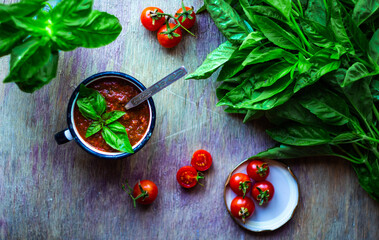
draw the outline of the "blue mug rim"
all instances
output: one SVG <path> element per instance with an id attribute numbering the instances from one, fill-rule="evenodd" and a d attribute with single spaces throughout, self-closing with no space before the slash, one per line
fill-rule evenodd
<path id="1" fill-rule="evenodd" d="M 156 117 L 156 110 L 154 102 L 151 96 L 147 101 L 149 102 L 151 109 L 151 122 L 150 127 L 148 131 L 142 141 L 133 149 L 135 153 L 123 153 L 115 155 L 106 154 L 102 154 L 98 152 L 94 151 L 86 146 L 79 138 L 75 132 L 74 128 L 74 124 L 71 120 L 72 118 L 71 111 L 75 100 L 79 92 L 80 86 L 82 84 L 87 84 L 94 81 L 100 77 L 109 76 L 114 76 L 123 78 L 130 81 L 139 87 L 143 91 L 147 88 L 139 81 L 135 78 L 127 74 L 121 72 L 111 71 L 107 71 L 98 73 L 97 73 L 87 78 L 80 83 L 76 88 L 72 94 L 69 101 L 67 111 L 67 118 L 68 128 L 73 138 L 78 145 L 83 149 L 89 153 L 97 157 L 107 159 L 119 159 L 128 157 L 136 153 L 148 142 L 151 137 L 155 127 Z"/>

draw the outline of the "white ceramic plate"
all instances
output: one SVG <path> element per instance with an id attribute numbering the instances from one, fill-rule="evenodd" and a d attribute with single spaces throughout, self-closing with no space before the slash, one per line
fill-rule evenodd
<path id="1" fill-rule="evenodd" d="M 246 168 L 248 164 L 252 159 L 247 159 L 238 165 L 229 175 L 226 182 L 224 190 L 224 199 L 227 210 L 236 222 L 245 229 L 256 232 L 268 231 L 272 231 L 282 226 L 291 219 L 298 204 L 299 198 L 299 189 L 297 179 L 288 166 L 283 163 L 277 161 L 266 159 L 262 160 L 269 164 L 270 172 L 266 180 L 272 183 L 275 189 L 274 196 L 271 201 L 266 204 L 259 206 L 258 202 L 254 200 L 255 206 L 255 210 L 252 216 L 246 219 L 246 223 L 245 224 L 239 219 L 233 217 L 230 211 L 230 205 L 232 201 L 237 195 L 230 189 L 229 182 L 230 178 L 233 174 L 241 172 L 246 174 Z M 246 195 L 252 199 L 251 191 Z"/>

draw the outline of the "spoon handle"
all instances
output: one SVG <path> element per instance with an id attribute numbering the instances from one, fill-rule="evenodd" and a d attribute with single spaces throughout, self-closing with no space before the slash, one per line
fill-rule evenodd
<path id="1" fill-rule="evenodd" d="M 126 110 L 130 109 L 138 105 L 147 100 L 147 99 L 163 89 L 171 84 L 184 76 L 188 73 L 185 67 L 183 66 L 182 66 L 159 81 L 142 92 L 136 96 L 131 99 L 125 106 Z"/>

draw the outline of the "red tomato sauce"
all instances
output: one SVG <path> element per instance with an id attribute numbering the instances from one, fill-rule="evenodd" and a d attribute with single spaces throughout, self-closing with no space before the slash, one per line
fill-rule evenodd
<path id="1" fill-rule="evenodd" d="M 131 145 L 134 145 L 142 139 L 146 132 L 150 121 L 150 113 L 147 101 L 138 106 L 126 111 L 124 107 L 126 103 L 139 93 L 141 92 L 137 87 L 126 81 L 111 77 L 105 79 L 96 81 L 86 86 L 87 87 L 97 90 L 105 98 L 107 105 L 106 112 L 117 110 L 127 112 L 124 116 L 117 120 L 126 128 Z M 81 137 L 88 143 L 98 150 L 108 152 L 119 152 L 108 145 L 103 138 L 100 131 L 97 133 L 87 138 L 85 137 L 87 129 L 94 120 L 85 118 L 80 112 L 77 104 L 75 104 L 74 111 L 74 123 Z"/>

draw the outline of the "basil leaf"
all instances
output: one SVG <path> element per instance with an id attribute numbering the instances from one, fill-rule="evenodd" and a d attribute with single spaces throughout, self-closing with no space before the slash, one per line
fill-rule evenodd
<path id="1" fill-rule="evenodd" d="M 47 26 L 44 21 L 36 18 L 20 17 L 18 18 L 12 17 L 13 22 L 14 22 L 17 27 L 31 33 L 31 35 L 38 37 L 41 36 L 49 36 L 51 30 Z"/>
<path id="2" fill-rule="evenodd" d="M 341 86 L 344 87 L 352 83 L 365 77 L 367 77 L 373 75 L 378 74 L 379 72 L 375 73 L 375 72 L 370 74 L 367 69 L 362 63 L 359 62 L 355 62 L 351 67 L 347 69 L 347 72 L 344 80 Z"/>
<path id="3" fill-rule="evenodd" d="M 107 126 L 110 130 L 114 132 L 114 133 L 127 134 L 126 129 L 120 122 L 114 122 L 112 123 Z"/>
<path id="4" fill-rule="evenodd" d="M 91 100 L 88 98 L 78 98 L 77 101 L 77 103 L 79 110 L 82 114 L 82 115 L 88 119 L 98 120 L 101 118 L 100 115 L 97 114 L 97 112 L 94 107 Z"/>
<path id="5" fill-rule="evenodd" d="M 347 34 L 342 17 L 342 13 L 341 4 L 336 0 L 331 0 L 329 1 L 328 2 L 328 6 L 331 12 L 330 17 L 330 26 L 334 33 L 336 40 L 350 53 L 354 55 L 355 51 L 353 46 Z"/>
<path id="6" fill-rule="evenodd" d="M 302 46 L 300 42 L 293 34 L 288 32 L 282 28 L 277 24 L 270 19 L 266 17 L 257 15 L 255 15 L 256 22 L 260 30 L 261 30 L 265 37 L 267 37 L 270 41 L 276 45 L 285 49 L 294 50 L 303 50 Z"/>
<path id="7" fill-rule="evenodd" d="M 187 76 L 185 79 L 204 79 L 209 77 L 221 66 L 226 62 L 229 60 L 232 55 L 238 48 L 238 47 L 233 45 L 229 42 L 227 41 L 222 44 L 216 49 L 208 55 L 200 67 L 194 72 Z"/>
<path id="8" fill-rule="evenodd" d="M 16 47 L 12 50 L 10 62 L 10 72 L 4 80 L 5 83 L 10 82 L 24 82 L 33 77 L 49 60 L 51 56 L 51 52 L 50 47 L 46 46 L 48 39 L 46 38 L 40 39 L 32 37 L 27 40 L 27 41 L 20 45 Z"/>
<path id="9" fill-rule="evenodd" d="M 59 23 L 63 22 L 65 24 L 63 25 L 72 26 L 78 26 L 82 24 L 86 21 L 92 10 L 93 0 L 83 0 L 69 1 L 65 0 L 67 1 L 62 1 L 57 4 L 51 11 L 52 21 L 55 23 Z"/>
<path id="10" fill-rule="evenodd" d="M 104 97 L 97 91 L 93 89 L 88 88 L 81 84 L 80 86 L 79 97 L 77 98 L 87 98 L 87 99 L 92 106 L 96 113 L 96 115 L 101 116 L 104 112 L 106 108 L 106 102 Z"/>
<path id="11" fill-rule="evenodd" d="M 331 91 L 322 89 L 318 91 L 310 91 L 308 94 L 304 95 L 300 101 L 300 104 L 314 114 L 323 121 L 331 125 L 335 125 L 340 126 L 345 124 L 350 121 L 350 115 L 349 108 L 347 104 L 342 98 Z"/>
<path id="12" fill-rule="evenodd" d="M 292 8 L 292 1 L 290 0 L 263 0 L 267 3 L 278 10 L 286 19 L 290 19 L 290 15 Z"/>
<path id="13" fill-rule="evenodd" d="M 256 5 L 255 6 L 251 6 L 246 8 L 246 9 L 250 16 L 256 15 L 262 15 L 276 20 L 280 21 L 284 23 L 287 23 L 288 20 L 276 9 L 272 7 L 268 6 Z M 257 25 L 256 20 L 255 18 L 253 21 L 255 25 Z"/>
<path id="14" fill-rule="evenodd" d="M 235 43 L 241 43 L 248 33 L 248 31 L 243 21 L 235 10 L 226 2 L 222 0 L 205 0 L 208 12 L 214 21 L 216 25 L 221 32 L 230 42 Z"/>
<path id="15" fill-rule="evenodd" d="M 122 111 L 116 111 L 118 110 L 110 112 L 105 113 L 102 115 L 102 119 L 105 120 L 105 124 L 107 125 L 115 121 L 120 118 L 124 115 L 126 114 L 126 113 Z"/>
<path id="16" fill-rule="evenodd" d="M 9 23 L 0 23 L 0 57 L 7 55 L 11 52 L 13 48 L 22 43 L 22 39 L 26 37 L 26 33 L 23 32 L 13 26 Z"/>
<path id="17" fill-rule="evenodd" d="M 262 111 L 252 110 L 248 110 L 243 120 L 243 123 L 245 123 L 252 120 L 258 119 L 264 115 L 264 112 Z"/>
<path id="18" fill-rule="evenodd" d="M 367 169 L 367 165 L 363 164 L 357 165 L 359 164 L 354 164 L 353 167 L 358 177 L 359 182 L 362 187 L 374 200 L 379 201 L 379 193 L 379 166 L 378 159 L 375 158 L 370 156 L 369 159 L 373 159 L 371 164 L 371 169 Z"/>
<path id="19" fill-rule="evenodd" d="M 198 14 L 206 11 L 207 9 L 205 3 L 196 11 L 196 14 Z"/>
<path id="20" fill-rule="evenodd" d="M 102 135 L 107 144 L 111 146 L 113 148 L 122 152 L 134 153 L 133 149 L 126 133 L 124 134 L 119 133 L 117 134 L 112 131 L 111 128 L 115 123 L 113 123 L 108 126 L 104 126 L 103 128 Z"/>
<path id="21" fill-rule="evenodd" d="M 39 69 L 37 73 L 36 73 L 27 81 L 17 81 L 16 83 L 20 89 L 21 90 L 28 93 L 31 93 L 41 88 L 45 85 L 49 83 L 52 79 L 56 77 L 59 56 L 58 52 L 53 52 L 50 56 L 50 58 L 47 63 Z"/>
<path id="22" fill-rule="evenodd" d="M 307 19 L 300 19 L 300 23 L 305 34 L 308 38 L 310 42 L 320 47 L 326 48 L 330 48 L 334 46 L 335 45 L 335 41 L 334 36 L 326 27 L 317 22 L 311 21 Z"/>
<path id="23" fill-rule="evenodd" d="M 379 2 L 376 0 L 357 0 L 356 4 L 355 4 L 352 17 L 358 26 L 360 25 L 376 12 L 379 8 Z"/>
<path id="24" fill-rule="evenodd" d="M 87 129 L 85 137 L 87 138 L 95 134 L 101 130 L 103 126 L 102 125 L 99 121 L 94 121 Z"/>
<path id="25" fill-rule="evenodd" d="M 22 2 L 7 5 L 3 4 L 0 4 L 0 23 L 6 22 L 10 20 L 12 16 L 15 17 L 22 17 L 33 14 L 37 13 L 39 10 L 43 8 L 46 2 L 45 0 L 34 0 L 36 1 L 28 0 L 27 0 L 20 1 Z"/>
<path id="26" fill-rule="evenodd" d="M 368 53 L 373 62 L 377 64 L 377 69 L 379 66 L 379 30 L 376 30 L 369 42 L 369 48 Z"/>
<path id="27" fill-rule="evenodd" d="M 297 58 L 293 54 L 286 51 L 280 48 L 271 47 L 268 47 L 264 48 L 255 48 L 246 58 L 241 65 L 245 66 L 269 61 L 276 59 L 283 58 L 287 61 L 291 63 L 295 63 L 297 62 Z"/>
<path id="28" fill-rule="evenodd" d="M 240 50 L 244 49 L 249 48 L 252 46 L 257 45 L 263 40 L 267 38 L 261 33 L 259 32 L 251 32 L 244 40 L 240 46 L 239 49 Z"/>
<path id="29" fill-rule="evenodd" d="M 304 14 L 307 17 L 305 18 L 315 22 L 316 22 L 322 25 L 322 26 L 326 26 L 327 24 L 327 13 L 325 3 L 323 0 L 309 0 L 308 3 L 308 5 Z"/>
<path id="30" fill-rule="evenodd" d="M 254 103 L 251 107 L 252 110 L 268 110 L 278 106 L 288 101 L 293 95 L 293 85 L 292 85 L 288 87 L 283 91 L 267 99 L 260 102 Z"/>
<path id="31" fill-rule="evenodd" d="M 263 158 L 280 159 L 301 158 L 301 157 L 322 156 L 332 156 L 335 154 L 332 150 L 329 145 L 323 145 L 313 146 L 309 147 L 305 146 L 300 147 L 298 146 L 280 145 L 279 147 L 276 147 L 269 149 L 254 156 L 251 158 L 259 157 Z"/>
<path id="32" fill-rule="evenodd" d="M 88 48 L 95 48 L 103 46 L 109 44 L 117 38 L 121 32 L 122 28 L 117 17 L 107 13 L 93 10 L 85 22 L 79 26 L 71 28 L 72 32 L 81 42 L 81 46 Z"/>
<path id="33" fill-rule="evenodd" d="M 272 85 L 278 80 L 285 76 L 286 75 L 291 71 L 294 66 L 284 61 L 282 61 L 277 63 L 273 64 L 264 70 L 261 74 L 257 75 L 255 83 L 254 88 L 257 89 L 264 87 L 268 87 Z"/>
<path id="34" fill-rule="evenodd" d="M 277 141 L 285 144 L 299 146 L 305 146 L 322 145 L 330 142 L 332 139 L 325 129 L 312 126 L 296 125 L 291 125 L 283 128 L 271 129 L 273 130 L 267 130 L 268 135 Z"/>

